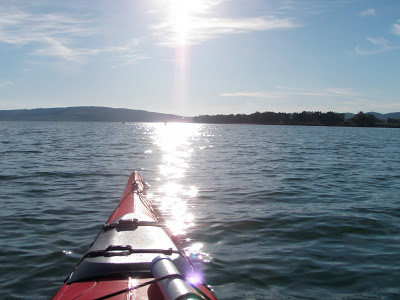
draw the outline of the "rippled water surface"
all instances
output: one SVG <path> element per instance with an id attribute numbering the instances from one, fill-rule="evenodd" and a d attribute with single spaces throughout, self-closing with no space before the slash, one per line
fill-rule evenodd
<path id="1" fill-rule="evenodd" d="M 2 299 L 49 299 L 62 284 L 116 206 L 131 172 L 137 169 L 151 186 L 149 195 L 161 208 L 172 231 L 181 236 L 189 253 L 221 299 L 400 299 L 400 129 L 360 128 L 181 124 L 149 124 L 35 122 L 0 122 L 0 294 Z"/>

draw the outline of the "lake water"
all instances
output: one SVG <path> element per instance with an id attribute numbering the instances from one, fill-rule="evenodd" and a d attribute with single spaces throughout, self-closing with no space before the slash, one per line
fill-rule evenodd
<path id="1" fill-rule="evenodd" d="M 150 185 L 149 197 L 159 204 L 172 231 L 180 235 L 187 250 L 221 299 L 400 299 L 400 129 L 323 127 L 179 124 L 150 124 L 34 122 L 0 122 L 0 295 L 2 299 L 49 299 L 60 287 L 116 206 L 131 172 L 137 169 Z"/>

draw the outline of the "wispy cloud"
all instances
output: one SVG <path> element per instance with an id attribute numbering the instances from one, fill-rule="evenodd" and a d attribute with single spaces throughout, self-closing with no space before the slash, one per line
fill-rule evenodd
<path id="1" fill-rule="evenodd" d="M 98 48 L 89 48 L 69 47 L 64 43 L 60 40 L 55 39 L 51 38 L 46 38 L 46 43 L 41 47 L 37 49 L 33 52 L 34 55 L 43 56 L 50 56 L 62 58 L 69 61 L 78 62 L 82 61 L 83 58 L 102 54 L 111 54 L 115 60 L 123 61 L 125 63 L 134 63 L 141 60 L 149 58 L 145 53 L 136 51 L 133 45 L 134 43 L 128 43 L 122 46 L 114 46 Z"/>
<path id="2" fill-rule="evenodd" d="M 13 82 L 9 80 L 4 80 L 6 81 L 0 81 L 0 88 L 5 88 L 13 85 L 14 84 Z"/>
<path id="3" fill-rule="evenodd" d="M 398 50 L 400 50 L 400 45 L 394 41 L 394 43 L 390 40 L 384 37 L 372 37 L 370 36 L 365 39 L 369 43 L 365 43 L 362 45 L 358 44 L 355 48 L 355 53 L 361 55 L 371 55 Z M 397 36 L 400 36 L 400 18 L 397 22 L 392 25 L 392 33 Z"/>
<path id="4" fill-rule="evenodd" d="M 211 19 L 198 18 L 194 19 L 193 20 L 190 36 L 184 44 L 190 45 L 199 44 L 207 40 L 220 37 L 227 34 L 231 34 L 244 33 L 254 31 L 262 31 L 278 29 L 289 29 L 297 26 L 289 19 L 280 19 L 273 17 L 260 17 L 256 18 L 236 19 L 209 18 Z M 174 36 L 175 32 L 171 25 L 166 22 L 153 27 L 160 41 L 159 45 L 173 47 L 179 45 L 179 43 Z"/>
<path id="5" fill-rule="evenodd" d="M 362 95 L 358 92 L 357 92 L 350 88 L 328 88 L 327 90 L 331 95 L 332 96 L 342 96 L 346 97 L 350 96 L 354 96 L 357 97 Z"/>
<path id="6" fill-rule="evenodd" d="M 378 38 L 368 37 L 367 40 L 374 45 L 380 48 L 387 49 L 391 49 L 391 42 L 382 37 Z"/>
<path id="7" fill-rule="evenodd" d="M 131 58 L 130 62 L 143 59 L 146 55 L 136 52 L 134 43 L 128 43 L 118 46 L 103 46 L 90 48 L 78 46 L 86 43 L 89 37 L 97 36 L 98 32 L 94 25 L 89 18 L 79 18 L 61 14 L 53 13 L 42 14 L 32 13 L 23 10 L 16 7 L 0 7 L 0 43 L 4 43 L 20 47 L 25 47 L 32 55 L 54 57 L 69 61 L 82 61 L 84 57 L 92 56 L 104 53 L 112 53 L 116 56 Z"/>
<path id="8" fill-rule="evenodd" d="M 367 37 L 368 45 L 364 48 L 359 45 L 356 46 L 355 50 L 356 54 L 365 55 L 371 55 L 395 50 L 399 50 L 400 48 L 399 46 L 394 46 L 391 41 L 388 40 L 382 37 L 374 38 L 376 37 Z"/>
<path id="9" fill-rule="evenodd" d="M 51 39 L 65 40 L 74 37 L 81 37 L 90 34 L 89 30 L 84 21 L 79 20 L 56 14 L 33 14 L 14 8 L 1 7 L 0 12 L 0 42 L 20 46 L 33 43 L 37 43 L 46 44 Z"/>
<path id="10" fill-rule="evenodd" d="M 276 92 L 272 92 L 261 91 L 257 92 L 238 92 L 224 93 L 220 93 L 219 96 L 226 97 L 240 97 L 259 98 L 273 98 L 271 99 L 277 98 L 281 98 L 283 97 L 282 93 Z"/>
<path id="11" fill-rule="evenodd" d="M 362 95 L 360 93 L 350 88 L 337 88 L 315 89 L 294 88 L 288 87 L 279 86 L 273 91 L 242 92 L 220 93 L 219 95 L 223 97 L 240 97 L 273 99 L 278 98 L 285 98 L 295 96 L 300 96 L 323 97 L 342 97 L 346 98 L 353 97 L 358 97 Z"/>
<path id="12" fill-rule="evenodd" d="M 280 3 L 278 12 L 284 12 L 289 13 L 296 16 L 303 15 L 318 15 L 327 13 L 338 10 L 338 9 L 342 9 L 354 3 L 359 1 L 357 0 L 339 0 L 321 1 L 299 0 L 281 0 L 276 2 Z"/>
<path id="13" fill-rule="evenodd" d="M 266 16 L 235 18 L 229 18 L 216 16 L 213 12 L 213 8 L 224 1 L 219 0 L 204 1 L 203 5 L 196 8 L 194 6 L 186 9 L 175 9 L 174 12 L 167 15 L 158 23 L 151 27 L 153 34 L 157 39 L 159 45 L 169 47 L 199 44 L 205 41 L 230 34 L 249 33 L 247 32 L 287 29 L 295 28 L 301 26 L 293 20 L 294 19 L 274 16 Z M 187 0 L 190 2 L 194 2 L 194 0 Z"/>
<path id="14" fill-rule="evenodd" d="M 400 107 L 399 97 L 386 96 L 379 92 L 369 93 L 370 94 L 363 93 L 352 88 L 334 87 L 317 89 L 309 88 L 301 88 L 282 86 L 278 86 L 273 89 L 261 91 L 240 91 L 234 92 L 220 93 L 219 96 L 224 97 L 237 97 L 244 101 L 251 101 L 255 99 L 263 100 L 270 105 L 275 105 L 275 107 L 285 107 L 285 105 L 279 106 L 283 103 L 291 103 L 288 110 L 317 110 L 326 111 L 334 109 L 341 111 L 357 111 L 361 110 L 368 111 L 397 111 Z M 313 104 L 306 104 L 303 99 L 309 99 Z M 294 108 L 297 103 L 303 103 L 305 104 Z"/>
<path id="15" fill-rule="evenodd" d="M 394 24 L 393 25 L 393 33 L 396 35 L 400 36 L 400 19 Z"/>
<path id="16" fill-rule="evenodd" d="M 360 16 L 364 17 L 369 16 L 375 16 L 376 14 L 375 9 L 371 8 L 364 10 L 360 12 Z"/>

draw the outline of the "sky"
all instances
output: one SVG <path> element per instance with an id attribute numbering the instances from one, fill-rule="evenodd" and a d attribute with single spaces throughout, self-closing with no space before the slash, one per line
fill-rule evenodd
<path id="1" fill-rule="evenodd" d="M 77 106 L 100 106 L 136 109 L 189 116 L 209 114 L 249 114 L 257 111 L 292 112 L 311 111 L 360 112 L 400 112 L 400 0 L 394 0 L 210 0 L 78 0 L 61 1 L 47 0 L 1 0 L 0 8 L 0 109 L 22 109 Z"/>

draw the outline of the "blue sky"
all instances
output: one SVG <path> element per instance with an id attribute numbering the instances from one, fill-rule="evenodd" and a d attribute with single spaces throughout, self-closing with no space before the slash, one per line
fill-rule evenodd
<path id="1" fill-rule="evenodd" d="M 64 1 L 44 0 L 29 1 L 17 0 L 3 0 L 0 4 L 0 109 L 14 109 L 76 106 L 97 106 L 120 107 L 191 116 L 205 114 L 252 113 L 256 111 L 299 112 L 304 110 L 345 112 L 374 111 L 382 113 L 400 111 L 400 0 L 331 0 L 323 1 L 301 0 L 297 1 L 283 0 L 75 0 Z"/>

